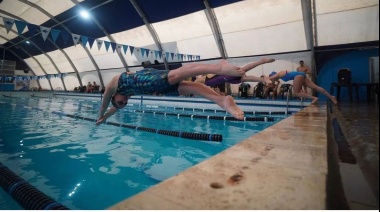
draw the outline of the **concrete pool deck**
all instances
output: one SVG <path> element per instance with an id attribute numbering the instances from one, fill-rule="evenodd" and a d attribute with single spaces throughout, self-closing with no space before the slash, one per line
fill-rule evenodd
<path id="1" fill-rule="evenodd" d="M 148 209 L 152 210 L 161 209 L 258 209 L 264 210 L 269 209 L 306 209 L 321 210 L 326 209 L 326 186 L 328 170 L 327 147 L 327 104 L 320 104 L 307 107 L 291 116 L 205 161 L 200 163 L 153 187 L 113 206 L 108 209 Z"/>

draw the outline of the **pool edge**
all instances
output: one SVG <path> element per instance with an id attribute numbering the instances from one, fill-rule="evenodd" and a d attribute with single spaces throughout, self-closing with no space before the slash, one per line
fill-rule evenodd
<path id="1" fill-rule="evenodd" d="M 326 131 L 327 115 L 327 108 L 325 104 L 309 106 L 276 124 L 220 153 L 164 181 L 109 208 L 110 210 L 121 209 L 213 209 L 310 209 L 326 209 L 327 146 L 327 135 Z"/>

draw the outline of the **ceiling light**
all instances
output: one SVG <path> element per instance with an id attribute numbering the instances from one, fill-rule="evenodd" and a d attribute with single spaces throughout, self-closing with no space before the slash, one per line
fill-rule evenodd
<path id="1" fill-rule="evenodd" d="M 90 15 L 87 11 L 83 10 L 80 12 L 80 14 L 83 18 L 87 19 L 91 16 Z"/>

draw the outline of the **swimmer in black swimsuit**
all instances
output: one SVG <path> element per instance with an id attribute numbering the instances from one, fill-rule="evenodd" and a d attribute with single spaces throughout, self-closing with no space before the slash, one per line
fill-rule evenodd
<path id="1" fill-rule="evenodd" d="M 236 104 L 234 100 L 231 96 L 223 96 L 218 94 L 206 85 L 197 82 L 185 81 L 184 80 L 194 76 L 209 74 L 213 74 L 242 77 L 245 73 L 244 68 L 237 67 L 230 64 L 227 61 L 223 60 L 216 64 L 187 64 L 177 69 L 168 71 L 162 70 L 147 69 L 131 74 L 127 73 L 123 73 L 113 77 L 106 87 L 99 113 L 99 117 L 97 121 L 97 125 L 104 122 L 118 110 L 126 106 L 128 102 L 129 97 L 133 95 L 137 95 L 157 93 L 168 95 L 189 95 L 191 94 L 203 97 L 215 103 L 228 112 L 234 117 L 240 120 L 244 120 L 244 113 Z M 113 106 L 106 112 L 107 107 L 111 101 Z"/>

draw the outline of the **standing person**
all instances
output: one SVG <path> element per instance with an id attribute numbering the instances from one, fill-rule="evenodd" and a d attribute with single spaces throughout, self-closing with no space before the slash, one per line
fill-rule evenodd
<path id="1" fill-rule="evenodd" d="M 298 62 L 300 63 L 299 64 L 300 66 L 295 69 L 299 72 L 301 72 L 305 73 L 307 78 L 310 80 L 311 80 L 311 72 L 310 68 L 306 65 L 305 65 L 303 60 L 302 60 Z M 308 93 L 307 91 L 307 87 L 305 86 L 303 86 L 303 92 Z"/>
<path id="2" fill-rule="evenodd" d="M 203 97 L 213 102 L 231 114 L 235 118 L 240 120 L 244 119 L 244 113 L 236 104 L 231 96 L 222 96 L 218 94 L 210 88 L 203 84 L 184 80 L 190 77 L 207 74 L 215 74 L 231 76 L 241 76 L 245 74 L 244 69 L 230 64 L 224 59 L 220 62 L 215 64 L 188 64 L 176 69 L 168 71 L 169 70 L 144 69 L 135 73 L 130 74 L 126 72 L 117 75 L 113 77 L 106 87 L 99 112 L 99 116 L 96 125 L 100 124 L 106 121 L 108 118 L 127 105 L 129 98 L 133 95 L 151 94 L 155 92 L 162 94 L 173 95 L 187 95 L 191 94 Z M 110 101 L 113 106 L 106 112 Z"/>
<path id="3" fill-rule="evenodd" d="M 325 95 L 326 96 L 337 106 L 338 102 L 335 96 L 330 95 L 326 90 L 321 87 L 320 87 L 315 84 L 309 79 L 307 78 L 305 73 L 303 72 L 295 72 L 297 71 L 289 72 L 285 70 L 284 71 L 276 72 L 272 72 L 269 76 L 270 80 L 275 81 L 280 79 L 286 82 L 286 81 L 293 80 L 293 95 L 297 97 L 305 98 L 310 99 L 312 100 L 311 104 L 318 102 L 318 98 L 313 96 L 306 93 L 301 92 L 302 88 L 302 86 L 315 90 Z"/>

